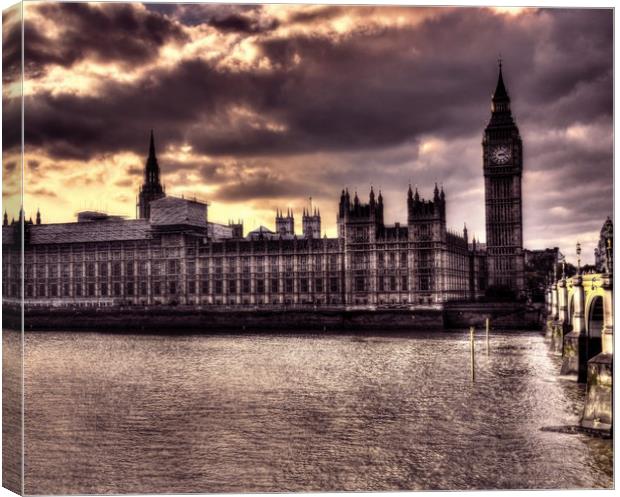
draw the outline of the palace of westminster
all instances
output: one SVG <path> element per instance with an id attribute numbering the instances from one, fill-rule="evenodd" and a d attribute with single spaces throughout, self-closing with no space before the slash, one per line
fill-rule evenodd
<path id="1" fill-rule="evenodd" d="M 293 211 L 275 213 L 275 232 L 262 227 L 244 236 L 242 223 L 219 224 L 207 221 L 207 204 L 194 200 L 167 196 L 162 186 L 152 133 L 144 180 L 139 193 L 137 220 L 95 212 L 80 212 L 76 223 L 42 224 L 39 212 L 34 222 L 22 219 L 9 224 L 5 214 L 3 230 L 3 285 L 5 302 L 20 302 L 20 253 L 23 233 L 24 255 L 24 297 L 26 306 L 192 305 L 197 306 L 338 306 L 342 308 L 437 307 L 448 301 L 476 300 L 495 288 L 508 289 L 518 296 L 524 292 L 524 260 L 522 244 L 522 142 L 510 109 L 510 100 L 504 85 L 500 63 L 497 86 L 492 99 L 492 114 L 483 136 L 483 170 L 485 182 L 486 246 L 469 240 L 466 228 L 459 235 L 446 228 L 446 194 L 435 185 L 432 199 L 426 200 L 409 187 L 406 200 L 407 225 L 385 225 L 382 195 L 371 188 L 367 202 L 342 190 L 337 215 L 337 238 L 321 237 L 321 218 L 318 210 L 304 210 L 302 219 L 303 233 L 295 234 Z"/>

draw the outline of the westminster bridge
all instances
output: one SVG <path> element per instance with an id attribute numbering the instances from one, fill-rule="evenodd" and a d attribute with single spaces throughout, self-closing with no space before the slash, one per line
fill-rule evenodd
<path id="1" fill-rule="evenodd" d="M 581 424 L 585 429 L 612 431 L 613 389 L 613 274 L 610 262 L 602 273 L 582 274 L 578 263 L 576 276 L 566 277 L 563 269 L 561 278 L 554 278 L 546 293 L 547 318 L 546 336 L 554 353 L 563 356 L 561 374 L 574 376 L 577 381 L 587 383 L 585 404 Z"/>

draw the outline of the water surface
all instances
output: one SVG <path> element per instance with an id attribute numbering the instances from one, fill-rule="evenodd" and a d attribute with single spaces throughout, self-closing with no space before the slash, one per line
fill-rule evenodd
<path id="1" fill-rule="evenodd" d="M 27 493 L 261 492 L 268 491 L 554 488 L 591 488 L 612 486 L 612 442 L 579 434 L 566 434 L 543 430 L 547 427 L 577 424 L 583 407 L 584 387 L 559 376 L 560 361 L 549 354 L 542 335 L 534 333 L 509 333 L 491 336 L 491 353 L 487 356 L 482 338 L 477 344 L 477 379 L 472 384 L 469 366 L 470 352 L 467 333 L 344 335 L 135 335 L 87 333 L 30 332 L 26 333 L 26 443 L 25 487 Z"/>

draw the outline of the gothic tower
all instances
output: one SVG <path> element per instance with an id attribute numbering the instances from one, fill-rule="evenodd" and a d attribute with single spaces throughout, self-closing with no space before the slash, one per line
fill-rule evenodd
<path id="1" fill-rule="evenodd" d="M 282 236 L 292 236 L 295 234 L 294 223 L 294 217 L 293 213 L 291 209 L 287 209 L 287 213 L 285 217 L 282 212 L 278 210 L 276 214 L 275 225 L 276 233 Z"/>
<path id="2" fill-rule="evenodd" d="M 312 206 L 309 210 L 304 208 L 302 219 L 302 226 L 303 236 L 306 238 L 313 238 L 317 239 L 320 238 L 321 226 L 321 219 L 319 210 L 315 207 L 312 211 Z"/>
<path id="3" fill-rule="evenodd" d="M 490 120 L 485 130 L 482 144 L 483 150 L 483 166 L 485 185 L 485 201 L 487 252 L 489 287 L 509 289 L 519 296 L 524 292 L 524 268 L 522 214 L 522 197 L 521 184 L 523 163 L 521 138 L 510 109 L 510 99 L 503 80 L 501 60 L 497 84 L 492 100 L 492 112 Z"/>
<path id="4" fill-rule="evenodd" d="M 445 265 L 445 251 L 447 239 L 446 218 L 446 200 L 443 186 L 440 191 L 435 183 L 432 200 L 421 200 L 417 187 L 414 194 L 410 185 L 407 193 L 408 218 L 408 234 L 412 255 L 409 266 L 412 270 L 412 280 L 410 286 L 413 293 L 414 302 L 428 304 L 441 302 L 445 297 L 445 275 L 443 269 Z"/>
<path id="5" fill-rule="evenodd" d="M 161 198 L 165 197 L 165 193 L 160 182 L 160 171 L 155 151 L 153 131 L 151 129 L 149 153 L 145 167 L 145 171 L 144 182 L 140 189 L 138 204 L 138 217 L 142 219 L 148 219 L 150 216 L 150 202 Z"/>

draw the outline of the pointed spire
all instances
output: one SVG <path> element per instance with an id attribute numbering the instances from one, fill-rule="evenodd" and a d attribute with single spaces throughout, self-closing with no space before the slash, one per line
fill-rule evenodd
<path id="1" fill-rule="evenodd" d="M 37 209 L 36 218 L 36 224 L 39 225 L 41 224 L 41 218 L 40 211 L 41 210 Z"/>
<path id="2" fill-rule="evenodd" d="M 160 171 L 156 155 L 154 140 L 154 133 L 151 128 L 150 136 L 149 153 L 146 164 L 145 171 L 145 185 L 159 186 L 160 182 Z"/>
<path id="3" fill-rule="evenodd" d="M 416 202 L 420 200 L 420 198 L 417 186 L 416 186 L 415 190 L 414 199 Z"/>
<path id="4" fill-rule="evenodd" d="M 498 73 L 498 79 L 495 91 L 493 97 L 493 102 L 502 102 L 509 101 L 509 96 L 507 91 L 503 80 L 502 67 L 502 61 L 501 56 L 498 61 L 499 72 Z"/>
<path id="5" fill-rule="evenodd" d="M 440 199 L 439 198 L 439 192 L 437 183 L 435 181 L 434 194 L 434 200 Z"/>
<path id="6" fill-rule="evenodd" d="M 150 134 L 149 157 L 155 157 L 155 152 L 154 137 L 154 133 L 153 129 L 151 129 Z"/>
<path id="7" fill-rule="evenodd" d="M 443 184 L 441 187 L 440 196 L 440 198 L 443 202 L 445 199 L 445 195 L 443 187 Z"/>
<path id="8" fill-rule="evenodd" d="M 408 194 L 407 194 L 409 199 L 412 199 L 413 198 L 413 194 L 411 186 L 411 184 L 409 184 L 408 190 Z"/>
<path id="9" fill-rule="evenodd" d="M 369 195 L 369 199 L 371 204 L 374 204 L 375 200 L 374 189 L 373 191 L 373 186 L 371 185 L 370 193 Z"/>
<path id="10" fill-rule="evenodd" d="M 3 226 L 8 226 L 8 219 L 6 209 L 4 212 L 3 222 Z"/>
<path id="11" fill-rule="evenodd" d="M 383 203 L 383 197 L 381 191 L 382 190 L 379 190 L 378 197 L 378 203 L 381 204 Z"/>
<path id="12" fill-rule="evenodd" d="M 492 115 L 496 119 L 502 115 L 505 120 L 507 116 L 511 116 L 510 107 L 510 99 L 504 83 L 502 69 L 502 62 L 500 58 L 499 63 L 498 79 L 495 91 L 492 98 L 492 103 L 491 107 L 492 111 Z"/>

